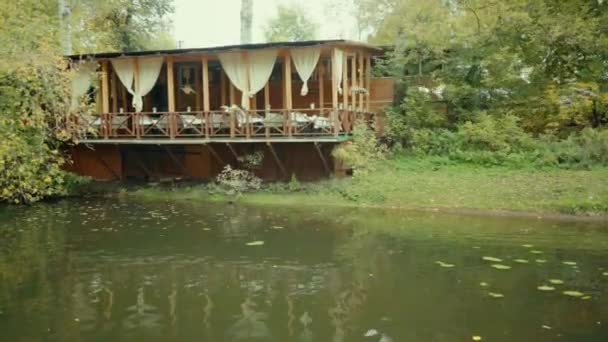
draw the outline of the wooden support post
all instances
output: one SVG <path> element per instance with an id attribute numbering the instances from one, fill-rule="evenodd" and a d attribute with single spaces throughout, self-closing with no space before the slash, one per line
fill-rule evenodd
<path id="1" fill-rule="evenodd" d="M 319 59 L 318 66 L 318 78 L 319 98 L 319 105 L 320 113 L 322 114 L 324 106 L 324 77 L 325 71 L 324 66 L 321 59 L 320 61 Z"/>
<path id="2" fill-rule="evenodd" d="M 209 79 L 208 60 L 206 56 L 202 57 L 202 76 L 203 98 L 203 110 L 206 112 L 210 111 Z"/>
<path id="3" fill-rule="evenodd" d="M 167 75 L 166 79 L 167 85 L 168 110 L 168 112 L 175 112 L 176 109 L 175 104 L 175 94 L 174 71 L 174 64 L 173 57 L 169 56 L 166 59 L 166 69 Z"/>
<path id="4" fill-rule="evenodd" d="M 226 104 L 226 77 L 225 73 L 221 68 L 220 70 L 220 92 L 221 106 L 227 105 Z"/>
<path id="5" fill-rule="evenodd" d="M 267 142 L 267 146 L 268 146 L 270 151 L 274 158 L 276 163 L 280 170 L 283 175 L 284 179 L 287 179 L 287 172 L 285 168 L 279 158 L 274 148 L 270 142 Z"/>
<path id="6" fill-rule="evenodd" d="M 139 62 L 138 58 L 134 58 L 133 61 L 134 70 L 133 77 L 133 89 L 136 93 L 140 86 L 139 81 Z M 131 120 L 132 126 L 134 131 L 137 138 L 140 138 L 143 134 L 143 127 L 140 127 L 138 117 L 139 113 L 135 113 L 134 120 Z M 137 112 L 137 110 L 133 111 Z"/>
<path id="7" fill-rule="evenodd" d="M 234 148 L 230 143 L 226 143 L 226 145 L 229 149 L 233 155 L 236 161 L 238 162 L 239 157 Z"/>
<path id="8" fill-rule="evenodd" d="M 316 149 L 321 160 L 323 164 L 324 169 L 327 175 L 331 174 L 330 173 L 329 165 L 320 147 L 318 142 L 314 142 L 315 149 Z"/>
<path id="9" fill-rule="evenodd" d="M 111 92 L 112 103 L 111 108 L 112 106 L 112 112 L 114 113 L 118 112 L 118 97 L 117 86 L 118 81 L 117 76 L 115 72 L 112 72 L 111 83 L 110 82 Z"/>
<path id="10" fill-rule="evenodd" d="M 284 54 L 283 75 L 284 85 L 283 83 L 284 91 L 284 107 L 287 111 L 286 124 L 285 130 L 290 138 L 292 135 L 292 126 L 290 122 L 291 113 L 292 107 L 292 90 L 291 67 L 291 59 L 288 51 Z"/>
<path id="11" fill-rule="evenodd" d="M 357 87 L 357 53 L 354 53 L 351 58 L 351 90 Z M 353 110 L 356 110 L 357 104 L 357 96 L 355 92 L 351 92 L 351 100 L 352 104 L 351 105 Z"/>
<path id="12" fill-rule="evenodd" d="M 338 77 L 336 66 L 337 62 L 336 57 L 335 50 L 336 49 L 332 50 L 331 61 L 331 69 L 332 73 L 331 77 L 332 83 L 331 81 L 332 87 L 332 109 L 335 110 L 338 108 L 339 97 L 338 96 L 338 91 L 339 85 L 337 81 Z"/>
<path id="13" fill-rule="evenodd" d="M 269 85 L 270 81 L 269 81 L 265 84 L 264 91 L 264 109 L 268 109 L 270 105 L 270 89 Z"/>
<path id="14" fill-rule="evenodd" d="M 370 108 L 371 86 L 371 56 L 372 55 L 368 54 L 366 59 L 365 78 L 366 78 L 365 83 L 365 87 L 367 91 L 366 96 L 365 107 L 366 111 L 370 112 Z"/>
<path id="15" fill-rule="evenodd" d="M 230 82 L 229 89 L 229 102 L 231 102 L 227 105 L 232 106 L 234 103 L 235 105 L 235 89 L 234 85 Z"/>
<path id="16" fill-rule="evenodd" d="M 129 110 L 127 98 L 127 93 L 126 89 L 122 83 L 121 84 L 121 91 L 122 107 L 124 111 L 128 112 Z"/>
<path id="17" fill-rule="evenodd" d="M 202 72 L 197 75 L 195 75 L 195 104 L 195 110 L 200 112 L 201 108 L 202 86 Z M 201 70 L 205 69 L 204 68 L 201 62 Z"/>
<path id="18" fill-rule="evenodd" d="M 359 53 L 358 74 L 358 86 L 361 88 L 365 87 L 364 82 L 364 58 L 363 53 Z M 358 95 L 358 102 L 359 110 L 362 111 L 364 110 L 364 95 L 361 91 Z"/>
<path id="19" fill-rule="evenodd" d="M 286 52 L 284 59 L 284 77 L 285 101 L 285 108 L 289 110 L 293 109 L 292 94 L 292 86 L 291 59 L 289 53 L 290 52 Z"/>
<path id="20" fill-rule="evenodd" d="M 109 113 L 109 89 L 108 80 L 109 82 L 108 75 L 108 61 L 103 61 L 101 64 L 101 113 Z"/>
<path id="21" fill-rule="evenodd" d="M 211 145 L 212 144 L 204 144 L 203 146 L 207 148 L 216 160 L 219 161 L 222 166 L 227 165 L 222 159 Z"/>
<path id="22" fill-rule="evenodd" d="M 342 80 L 343 88 L 342 86 L 343 105 L 343 109 L 347 111 L 348 105 L 348 95 L 349 91 L 348 76 L 347 69 L 348 71 L 348 60 L 347 53 L 345 52 L 343 57 L 342 76 Z"/>

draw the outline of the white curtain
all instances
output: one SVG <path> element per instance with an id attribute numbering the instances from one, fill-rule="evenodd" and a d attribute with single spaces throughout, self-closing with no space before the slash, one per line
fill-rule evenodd
<path id="1" fill-rule="evenodd" d="M 342 94 L 342 89 L 341 85 L 342 81 L 343 67 L 344 52 L 340 49 L 335 48 L 333 51 L 334 56 L 333 60 L 335 65 L 331 65 L 335 70 L 336 81 L 338 88 L 338 93 Z"/>
<path id="2" fill-rule="evenodd" d="M 225 53 L 219 53 L 218 56 L 222 67 L 233 85 L 242 92 L 241 107 L 248 109 L 249 107 L 249 100 L 248 96 L 249 90 L 247 79 L 247 66 L 240 52 L 227 52 Z"/>
<path id="3" fill-rule="evenodd" d="M 249 71 L 249 96 L 252 97 L 264 87 L 270 77 L 276 60 L 277 50 L 272 49 L 270 50 L 263 50 L 250 52 L 248 53 Z"/>
<path id="4" fill-rule="evenodd" d="M 86 94 L 88 90 L 91 86 L 96 69 L 97 65 L 95 62 L 82 62 L 73 66 L 75 73 L 72 79 L 72 89 L 71 108 L 74 109 L 78 106 L 79 99 Z"/>
<path id="5" fill-rule="evenodd" d="M 136 112 L 140 112 L 143 108 L 143 97 L 151 91 L 157 80 L 161 70 L 163 62 L 163 57 L 155 57 L 151 58 L 139 58 L 139 69 L 137 86 L 134 90 L 133 99 L 133 106 Z"/>
<path id="6" fill-rule="evenodd" d="M 276 49 L 256 51 L 246 53 L 247 61 L 245 61 L 243 52 L 230 52 L 217 54 L 223 69 L 234 86 L 242 92 L 241 105 L 244 109 L 249 109 L 249 98 L 252 97 L 264 87 L 268 80 L 272 72 L 276 59 L 277 53 Z"/>
<path id="7" fill-rule="evenodd" d="M 113 59 L 111 62 L 114 71 L 123 85 L 126 89 L 129 94 L 133 95 L 134 93 L 133 89 L 134 71 L 134 59 Z"/>
<path id="8" fill-rule="evenodd" d="M 112 66 L 118 77 L 127 90 L 133 97 L 132 105 L 136 112 L 140 112 L 143 108 L 143 96 L 147 95 L 154 86 L 162 68 L 163 58 L 161 57 L 154 57 L 150 58 L 138 58 L 139 67 L 138 80 L 138 86 L 135 90 L 133 85 L 134 79 L 134 70 L 135 68 L 134 59 L 120 59 L 112 60 Z"/>
<path id="9" fill-rule="evenodd" d="M 307 83 L 313 72 L 318 62 L 320 55 L 320 48 L 316 47 L 306 48 L 293 49 L 290 51 L 291 57 L 293 61 L 298 74 L 303 83 L 301 90 L 301 96 L 306 96 L 308 93 L 308 87 Z"/>

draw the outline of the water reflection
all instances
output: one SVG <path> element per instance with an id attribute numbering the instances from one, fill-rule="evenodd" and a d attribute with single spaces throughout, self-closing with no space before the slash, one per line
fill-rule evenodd
<path id="1" fill-rule="evenodd" d="M 137 203 L 94 200 L 78 204 L 69 202 L 8 210 L 0 220 L 0 326 L 5 340 L 190 341 L 441 341 L 470 340 L 474 334 L 493 341 L 535 340 L 604 341 L 608 333 L 608 276 L 602 276 L 608 268 L 608 234 L 601 226 L 522 220 L 349 211 L 314 211 L 290 208 L 253 208 L 234 206 L 214 206 Z M 494 270 L 482 256 L 499 257 L 510 270 Z M 536 289 L 550 279 L 562 280 L 551 293 Z M 586 301 L 561 295 L 566 290 L 579 290 L 590 297 Z M 529 251 L 540 250 L 545 263 L 533 262 L 539 258 Z M 503 299 L 491 299 L 489 292 L 505 294 Z M 246 246 L 249 241 L 264 241 L 264 246 Z M 437 261 L 456 265 L 450 268 L 439 267 Z"/>

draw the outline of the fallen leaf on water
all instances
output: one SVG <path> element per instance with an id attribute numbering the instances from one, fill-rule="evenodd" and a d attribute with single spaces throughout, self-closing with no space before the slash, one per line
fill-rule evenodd
<path id="1" fill-rule="evenodd" d="M 481 336 L 472 336 L 472 340 L 475 341 L 480 341 L 482 340 Z"/>
<path id="2" fill-rule="evenodd" d="M 551 284 L 555 284 L 557 285 L 565 283 L 562 280 L 558 279 L 549 279 L 549 281 Z"/>
<path id="3" fill-rule="evenodd" d="M 568 296 L 575 297 L 582 297 L 584 294 L 578 291 L 572 290 L 568 290 L 570 291 L 563 291 L 563 294 Z"/>
<path id="4" fill-rule="evenodd" d="M 573 266 L 577 265 L 577 263 L 573 261 L 563 261 L 562 263 L 565 265 Z"/>
<path id="5" fill-rule="evenodd" d="M 540 285 L 542 286 L 538 286 L 537 289 L 541 291 L 551 291 L 555 290 L 555 288 L 551 286 L 545 285 Z"/>
<path id="6" fill-rule="evenodd" d="M 529 248 L 535 247 L 531 244 L 523 244 L 522 247 Z"/>
<path id="7" fill-rule="evenodd" d="M 543 325 L 540 327 L 547 330 L 551 330 L 553 328 L 547 325 Z"/>
<path id="8" fill-rule="evenodd" d="M 502 262 L 502 259 L 497 258 L 489 256 L 483 256 L 482 259 L 486 261 L 498 262 Z"/>
<path id="9" fill-rule="evenodd" d="M 264 245 L 264 241 L 254 241 L 246 243 L 247 246 L 257 246 Z"/>
<path id="10" fill-rule="evenodd" d="M 479 285 L 483 287 L 487 287 L 488 285 L 489 284 L 485 282 L 481 282 Z"/>
<path id="11" fill-rule="evenodd" d="M 608 276 L 608 272 L 603 272 L 602 275 L 604 276 Z"/>
<path id="12" fill-rule="evenodd" d="M 529 263 L 529 261 L 525 259 L 515 259 L 514 261 L 518 263 Z"/>
<path id="13" fill-rule="evenodd" d="M 531 250 L 530 253 L 537 254 L 543 254 L 543 252 L 538 250 Z"/>
<path id="14" fill-rule="evenodd" d="M 584 300 L 588 300 L 591 299 L 591 296 L 590 296 L 586 295 L 588 296 L 584 296 L 580 299 Z"/>
<path id="15" fill-rule="evenodd" d="M 453 267 L 456 265 L 447 263 L 440 261 L 436 261 L 436 262 L 440 267 L 449 268 Z"/>
<path id="16" fill-rule="evenodd" d="M 542 259 L 536 259 L 535 262 L 540 263 L 546 263 L 546 260 Z"/>
<path id="17" fill-rule="evenodd" d="M 502 270 L 506 270 L 511 269 L 511 266 L 500 264 L 493 264 L 490 266 L 496 269 Z"/>
<path id="18" fill-rule="evenodd" d="M 277 230 L 285 228 L 281 226 L 273 226 L 270 228 L 274 229 L 278 229 Z"/>
<path id="19" fill-rule="evenodd" d="M 375 329 L 371 329 L 367 331 L 364 335 L 364 337 L 369 337 L 376 336 L 378 333 L 379 332 Z"/>
<path id="20" fill-rule="evenodd" d="M 504 296 L 504 295 L 499 293 L 489 292 L 488 295 L 493 298 L 503 298 Z"/>

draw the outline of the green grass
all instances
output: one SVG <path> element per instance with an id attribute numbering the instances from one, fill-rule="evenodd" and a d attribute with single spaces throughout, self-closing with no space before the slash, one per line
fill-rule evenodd
<path id="1" fill-rule="evenodd" d="M 286 185 L 273 185 L 262 191 L 244 194 L 238 201 L 243 203 L 330 206 L 373 206 L 410 209 L 493 210 L 540 213 L 555 213 L 585 215 L 608 215 L 608 168 L 599 168 L 591 170 L 567 170 L 554 168 L 550 169 L 488 167 L 450 163 L 440 159 L 399 157 L 382 163 L 374 172 L 351 179 L 336 179 L 315 183 L 303 184 L 301 191 L 289 191 Z M 203 185 L 189 188 L 179 188 L 171 191 L 149 188 L 136 191 L 132 194 L 145 198 L 154 198 L 211 201 L 227 201 L 226 197 L 219 194 L 211 194 Z"/>

